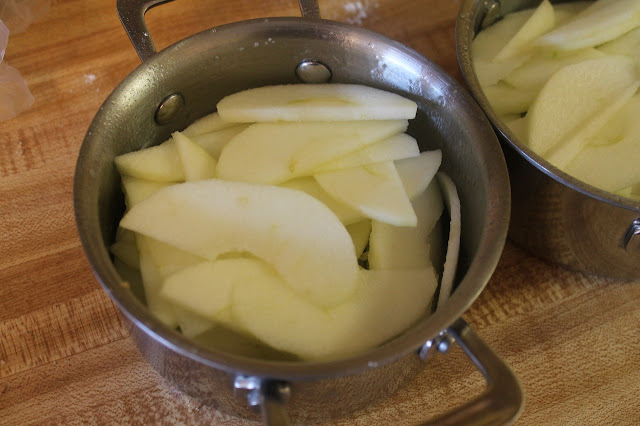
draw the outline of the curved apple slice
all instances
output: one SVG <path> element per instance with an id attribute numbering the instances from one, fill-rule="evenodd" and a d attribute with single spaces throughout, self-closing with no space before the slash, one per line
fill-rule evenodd
<path id="1" fill-rule="evenodd" d="M 202 148 L 181 132 L 174 132 L 172 136 L 174 140 L 184 172 L 186 181 L 191 181 L 209 179 L 215 177 L 215 172 L 217 161 L 208 153 Z"/>
<path id="2" fill-rule="evenodd" d="M 170 139 L 158 145 L 120 155 L 115 158 L 115 165 L 121 175 L 133 177 L 152 181 L 167 182 L 177 182 L 184 181 L 184 172 L 174 140 Z"/>
<path id="3" fill-rule="evenodd" d="M 323 189 L 330 195 L 364 214 L 365 216 L 378 221 L 398 226 L 416 226 L 417 220 L 415 213 L 393 162 L 389 161 L 330 172 L 315 174 L 314 177 Z"/>
<path id="4" fill-rule="evenodd" d="M 341 121 L 411 119 L 415 117 L 417 110 L 416 103 L 397 94 L 361 85 L 349 84 L 297 84 L 293 85 L 277 85 L 250 89 L 227 96 L 220 101 L 217 106 L 221 118 L 227 121 L 244 122 L 285 121 Z"/>
<path id="5" fill-rule="evenodd" d="M 293 292 L 272 272 L 261 262 L 256 262 L 244 266 L 255 271 L 253 279 L 239 281 L 233 293 L 232 312 L 234 322 L 271 347 L 298 355 L 304 359 L 327 359 L 348 356 L 375 346 L 397 335 L 427 313 L 437 285 L 437 279 L 432 268 L 388 271 L 360 271 L 357 289 L 352 298 L 333 309 L 325 310 L 313 305 Z"/>
<path id="6" fill-rule="evenodd" d="M 451 178 L 443 172 L 439 172 L 436 176 L 441 187 L 444 201 L 450 216 L 449 236 L 448 241 L 444 267 L 440 285 L 440 291 L 438 299 L 437 308 L 443 305 L 449 298 L 453 289 L 453 286 L 457 269 L 460 248 L 461 226 L 461 210 L 460 201 L 455 184 Z"/>
<path id="7" fill-rule="evenodd" d="M 637 78 L 634 62 L 629 57 L 612 55 L 580 62 L 576 64 L 566 66 L 555 73 L 544 86 L 531 106 L 527 114 L 529 132 L 528 143 L 533 150 L 543 156 L 560 143 L 571 136 L 581 126 L 612 103 L 617 95 L 634 84 Z"/>
<path id="8" fill-rule="evenodd" d="M 429 185 L 439 168 L 442 160 L 442 153 L 440 149 L 436 150 L 422 152 L 419 156 L 395 161 L 394 163 L 398 174 L 401 180 L 407 196 L 412 199 L 424 192 Z"/>
<path id="9" fill-rule="evenodd" d="M 295 177 L 312 174 L 316 167 L 406 130 L 409 122 L 405 120 L 389 120 L 385 121 L 315 122 L 287 123 L 258 123 L 252 125 L 229 141 L 221 153 L 217 167 L 217 176 L 222 179 L 258 183 L 277 184 Z"/>
<path id="10" fill-rule="evenodd" d="M 121 220 L 121 226 L 211 260 L 227 252 L 250 252 L 273 266 L 296 292 L 319 306 L 329 307 L 345 301 L 355 289 L 358 266 L 353 243 L 349 234 L 333 212 L 319 201 L 303 192 L 278 187 L 210 179 L 166 187 L 132 208 Z"/>
<path id="11" fill-rule="evenodd" d="M 314 170 L 314 173 L 319 173 L 360 166 L 368 164 L 419 157 L 420 151 L 417 141 L 412 137 L 404 133 L 400 133 L 389 138 L 367 146 L 328 163 L 323 164 Z"/>
<path id="12" fill-rule="evenodd" d="M 563 50 L 573 50 L 581 48 L 597 46 L 614 39 L 640 26 L 640 3 L 636 0 L 600 0 L 595 2 L 567 23 L 544 35 L 536 41 L 539 46 L 551 46 Z"/>
<path id="13" fill-rule="evenodd" d="M 426 189 L 412 200 L 412 205 L 417 217 L 417 227 L 399 227 L 376 221 L 372 221 L 372 227 L 370 235 L 368 259 L 370 269 L 377 270 L 408 268 L 422 268 L 430 266 L 430 252 L 429 237 L 442 214 L 444 206 L 440 188 L 436 180 L 432 180 Z"/>

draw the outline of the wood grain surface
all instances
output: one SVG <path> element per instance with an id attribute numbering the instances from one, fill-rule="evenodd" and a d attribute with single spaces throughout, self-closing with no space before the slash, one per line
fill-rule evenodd
<path id="1" fill-rule="evenodd" d="M 205 407 L 166 384 L 138 353 L 113 304 L 99 286 L 86 262 L 76 233 L 72 203 L 72 182 L 77 154 L 89 123 L 110 91 L 140 63 L 117 17 L 113 0 L 52 0 L 51 12 L 24 33 L 10 36 L 5 60 L 25 76 L 36 100 L 33 106 L 17 118 L 0 124 L 0 424 L 245 424 L 240 420 Z M 640 425 L 640 281 L 625 283 L 582 275 L 539 261 L 508 243 L 492 280 L 464 317 L 484 340 L 507 361 L 522 382 L 526 395 L 526 406 L 517 424 L 526 425 Z M 402 42 L 426 55 L 461 82 L 455 54 L 454 25 L 459 2 L 446 0 L 372 1 L 320 0 L 322 16 L 372 29 Z M 480 394 L 484 380 L 458 348 L 448 354 L 436 357 L 411 383 L 389 399 L 337 421 L 335 425 L 416 424 Z M 158 48 L 163 48 L 191 34 L 221 24 L 257 17 L 300 15 L 295 0 L 178 0 L 148 12 L 147 23 Z"/>

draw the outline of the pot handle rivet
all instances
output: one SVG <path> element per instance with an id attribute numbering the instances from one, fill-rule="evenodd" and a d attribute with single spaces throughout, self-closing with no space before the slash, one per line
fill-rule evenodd
<path id="1" fill-rule="evenodd" d="M 463 319 L 458 319 L 438 336 L 424 344 L 418 354 L 424 361 L 438 352 L 444 353 L 448 351 L 453 341 L 463 350 L 485 378 L 487 385 L 485 392 L 473 400 L 435 419 L 431 419 L 423 424 L 452 425 L 468 424 L 481 425 L 509 424 L 515 421 L 520 414 L 524 404 L 524 396 L 519 382 L 509 367 L 492 351 Z"/>
<path id="2" fill-rule="evenodd" d="M 291 393 L 291 389 L 289 384 L 285 382 L 260 378 L 251 376 L 244 376 L 238 375 L 234 381 L 234 388 L 240 390 L 245 390 L 249 391 L 246 395 L 248 404 L 252 407 L 259 408 L 265 425 L 272 426 L 287 426 L 291 424 L 286 407 L 286 405 Z"/>
<path id="3" fill-rule="evenodd" d="M 625 250 L 629 253 L 633 253 L 640 254 L 640 217 L 633 222 L 627 231 L 624 237 L 623 244 Z"/>
<path id="4" fill-rule="evenodd" d="M 159 105 L 156 110 L 154 118 L 157 124 L 162 125 L 167 124 L 175 119 L 179 115 L 182 110 L 184 106 L 184 100 L 183 96 L 179 93 L 175 93 L 166 97 Z"/>
<path id="5" fill-rule="evenodd" d="M 295 73 L 299 80 L 304 83 L 326 83 L 332 78 L 332 74 L 329 68 L 320 62 L 307 60 L 300 63 L 296 68 Z"/>

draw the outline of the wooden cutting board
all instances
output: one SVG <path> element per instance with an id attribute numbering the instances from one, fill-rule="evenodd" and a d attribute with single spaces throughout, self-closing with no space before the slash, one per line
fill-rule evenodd
<path id="1" fill-rule="evenodd" d="M 244 424 L 240 420 L 204 407 L 166 384 L 140 357 L 108 296 L 100 288 L 85 259 L 76 234 L 72 204 L 72 182 L 77 152 L 92 118 L 112 89 L 140 63 L 118 20 L 113 0 L 53 0 L 50 12 L 25 33 L 11 35 L 5 59 L 25 76 L 36 100 L 32 107 L 17 118 L 0 124 L 0 424 L 98 424 L 121 423 Z M 573 273 L 537 260 L 508 243 L 494 277 L 465 317 L 483 339 L 509 363 L 525 388 L 526 404 L 518 425 L 560 424 L 640 424 L 640 281 L 625 283 Z M 455 57 L 454 28 L 459 1 L 430 0 L 326 1 L 321 1 L 322 16 L 378 31 L 421 52 L 462 82 Z M 435 358 L 415 380 L 389 399 L 333 423 L 337 424 L 415 424 L 462 403 L 483 391 L 484 381 L 458 348 Z M 148 25 L 158 49 L 209 27 L 250 18 L 274 16 L 299 16 L 296 1 L 218 0 L 178 0 L 148 12 Z"/>

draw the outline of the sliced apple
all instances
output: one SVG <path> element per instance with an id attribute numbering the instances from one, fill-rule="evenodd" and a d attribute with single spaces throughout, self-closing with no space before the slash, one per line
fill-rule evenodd
<path id="1" fill-rule="evenodd" d="M 388 120 L 411 119 L 415 117 L 417 109 L 417 103 L 396 94 L 362 85 L 340 84 L 297 84 L 269 86 L 250 89 L 227 96 L 218 103 L 218 112 L 224 120 L 236 122 L 291 121 L 344 121 L 367 120 Z"/>
<path id="2" fill-rule="evenodd" d="M 179 131 L 172 134 L 183 168 L 186 181 L 202 180 L 215 177 L 217 161 L 201 147 Z"/>
<path id="3" fill-rule="evenodd" d="M 330 195 L 357 210 L 367 217 L 382 222 L 400 226 L 416 226 L 417 219 L 398 173 L 393 162 L 384 162 L 330 172 L 315 174 L 314 177 L 325 191 Z"/>
<path id="4" fill-rule="evenodd" d="M 609 119 L 619 112 L 622 107 L 626 104 L 637 91 L 640 82 L 636 81 L 635 83 L 614 95 L 610 104 L 606 106 L 603 110 L 587 123 L 580 127 L 578 131 L 570 137 L 550 149 L 546 155 L 546 159 L 551 163 L 560 168 L 565 168 L 587 144 L 592 137 L 604 126 Z"/>
<path id="5" fill-rule="evenodd" d="M 177 326 L 177 319 L 175 313 L 174 306 L 164 298 L 160 296 L 160 292 L 164 278 L 146 246 L 147 239 L 141 236 L 137 236 L 138 243 L 140 266 L 140 272 L 144 289 L 146 304 L 150 312 L 163 323 L 173 328 Z"/>
<path id="6" fill-rule="evenodd" d="M 483 91 L 493 110 L 499 115 L 508 114 L 519 114 L 527 111 L 538 93 L 532 90 L 523 90 L 512 86 L 502 81 L 493 85 L 484 87 Z"/>
<path id="7" fill-rule="evenodd" d="M 368 121 L 317 123 L 313 122 L 293 123 L 259 123 L 251 126 L 233 138 L 224 148 L 221 154 L 217 168 L 218 177 L 222 179 L 259 183 L 276 184 L 300 176 L 309 175 L 316 167 L 384 139 L 405 131 L 408 125 L 407 120 L 393 120 L 389 121 Z"/>
<path id="8" fill-rule="evenodd" d="M 225 145 L 235 136 L 246 129 L 249 126 L 245 124 L 241 124 L 236 126 L 192 137 L 191 139 L 202 148 L 217 161 Z"/>
<path id="9" fill-rule="evenodd" d="M 580 13 L 573 19 L 564 25 L 540 37 L 536 43 L 542 46 L 553 46 L 558 49 L 573 50 L 600 45 L 616 38 L 640 26 L 640 3 L 636 0 L 599 0 Z"/>
<path id="10" fill-rule="evenodd" d="M 568 137 L 581 125 L 612 103 L 612 97 L 634 84 L 637 78 L 634 63 L 630 58 L 623 56 L 606 56 L 602 58 L 589 60 L 567 66 L 556 72 L 545 85 L 532 105 L 527 115 L 529 127 L 528 143 L 534 151 L 544 156 L 549 150 Z"/>
<path id="11" fill-rule="evenodd" d="M 438 172 L 437 178 L 441 188 L 444 201 L 450 217 L 449 234 L 445 261 L 440 286 L 440 290 L 436 309 L 440 307 L 450 298 L 453 287 L 458 266 L 461 238 L 461 210 L 460 201 L 455 183 L 449 176 L 442 172 Z"/>
<path id="12" fill-rule="evenodd" d="M 412 205 L 417 217 L 417 224 L 416 228 L 399 227 L 373 220 L 370 236 L 368 258 L 370 270 L 425 268 L 431 265 L 430 260 L 428 239 L 435 225 L 442 214 L 444 207 L 443 201 L 437 181 L 433 180 L 426 189 L 412 200 Z"/>
<path id="13" fill-rule="evenodd" d="M 566 66 L 578 63 L 587 60 L 600 58 L 606 55 L 595 48 L 587 48 L 563 54 L 559 54 L 555 51 L 541 50 L 504 78 L 504 82 L 524 93 L 528 92 L 535 96 L 555 72 Z M 501 96 L 520 96 L 515 91 L 511 93 L 496 93 L 491 96 L 485 92 L 492 105 L 496 102 L 495 110 L 500 114 L 500 103 L 505 103 L 509 104 L 514 103 L 508 99 L 502 98 Z M 512 109 L 509 111 L 504 107 L 505 112 L 525 112 L 533 99 L 529 94 L 526 106 L 527 108 L 516 111 Z"/>
<path id="14" fill-rule="evenodd" d="M 121 175 L 129 176 L 152 181 L 169 182 L 177 182 L 184 181 L 184 171 L 182 167 L 174 141 L 171 139 L 161 144 L 155 146 L 117 156 L 115 159 L 115 164 Z"/>
<path id="15" fill-rule="evenodd" d="M 159 190 L 171 184 L 170 182 L 159 182 L 136 178 L 129 176 L 122 176 L 121 179 L 122 188 L 125 195 L 125 203 L 129 209 Z"/>
<path id="16" fill-rule="evenodd" d="M 117 258 L 128 266 L 135 269 L 139 269 L 139 262 L 138 251 L 136 243 L 135 234 L 131 231 L 118 227 L 116 234 L 115 242 L 109 248 L 110 252 Z"/>
<path id="17" fill-rule="evenodd" d="M 280 186 L 291 189 L 302 191 L 312 196 L 320 201 L 328 207 L 339 219 L 345 226 L 366 219 L 362 213 L 343 202 L 336 199 L 327 193 L 313 177 L 307 176 L 290 180 L 280 184 Z"/>
<path id="18" fill-rule="evenodd" d="M 417 157 L 400 160 L 394 162 L 398 174 L 401 180 L 406 193 L 411 200 L 425 191 L 435 175 L 441 164 L 442 158 L 442 150 L 424 151 Z"/>
<path id="19" fill-rule="evenodd" d="M 342 224 L 331 210 L 314 198 L 302 192 L 280 187 L 257 185 L 212 179 L 205 181 L 190 182 L 165 188 L 131 209 L 121 220 L 121 226 L 211 260 L 225 253 L 246 251 L 264 260 L 274 267 L 296 292 L 319 306 L 328 307 L 343 302 L 354 292 L 357 273 L 357 262 L 352 240 Z"/>
<path id="20" fill-rule="evenodd" d="M 420 150 L 417 141 L 412 137 L 404 133 L 400 133 L 387 139 L 375 143 L 353 152 L 328 163 L 322 164 L 313 171 L 315 173 L 325 172 L 354 167 L 375 163 L 398 160 L 408 158 L 416 157 L 420 154 Z"/>
<path id="21" fill-rule="evenodd" d="M 349 301 L 328 311 L 313 305 L 293 292 L 279 280 L 278 276 L 257 262 L 253 267 L 264 275 L 262 279 L 245 280 L 240 282 L 233 295 L 233 316 L 238 323 L 262 341 L 274 348 L 296 354 L 304 359 L 328 359 L 347 356 L 384 342 L 402 331 L 427 313 L 427 308 L 435 290 L 437 280 L 432 269 L 400 271 L 360 271 L 357 290 Z"/>
<path id="22" fill-rule="evenodd" d="M 190 138 L 194 138 L 206 134 L 230 128 L 239 125 L 240 123 L 231 122 L 226 120 L 223 120 L 217 112 L 215 112 L 202 117 L 191 124 L 181 133 Z"/>
<path id="23" fill-rule="evenodd" d="M 530 17 L 518 31 L 496 55 L 493 61 L 500 62 L 516 56 L 522 55 L 531 49 L 532 42 L 540 36 L 551 30 L 555 24 L 555 15 L 554 8 L 548 0 L 543 0 Z"/>
<path id="24" fill-rule="evenodd" d="M 605 124 L 598 137 L 604 133 L 612 143 L 606 144 L 601 143 L 597 146 L 590 145 L 581 150 L 571 162 L 566 166 L 566 172 L 579 179 L 589 184 L 610 192 L 619 192 L 625 188 L 629 188 L 635 183 L 640 181 L 640 149 L 640 123 L 637 118 L 640 113 L 640 95 L 634 95 L 626 105 Z"/>
<path id="25" fill-rule="evenodd" d="M 640 63 L 640 28 L 637 28 L 609 42 L 597 47 L 597 50 L 612 55 L 624 55 L 632 57 L 638 63 Z"/>
<path id="26" fill-rule="evenodd" d="M 231 306 L 231 299 L 235 281 L 239 275 L 238 268 L 244 268 L 244 259 L 222 259 L 217 261 L 205 261 L 186 268 L 167 277 L 162 286 L 161 295 L 169 301 L 209 320 L 215 321 L 220 311 Z M 244 279 L 253 279 L 249 276 L 244 276 Z"/>
<path id="27" fill-rule="evenodd" d="M 514 57 L 499 63 L 494 62 L 495 57 L 522 27 L 532 15 L 535 10 L 529 9 L 509 14 L 489 27 L 479 32 L 474 39 L 471 48 L 471 54 L 473 61 L 474 69 L 479 82 L 482 87 L 489 86 L 495 84 L 519 66 L 526 60 L 527 56 L 525 55 Z"/>

